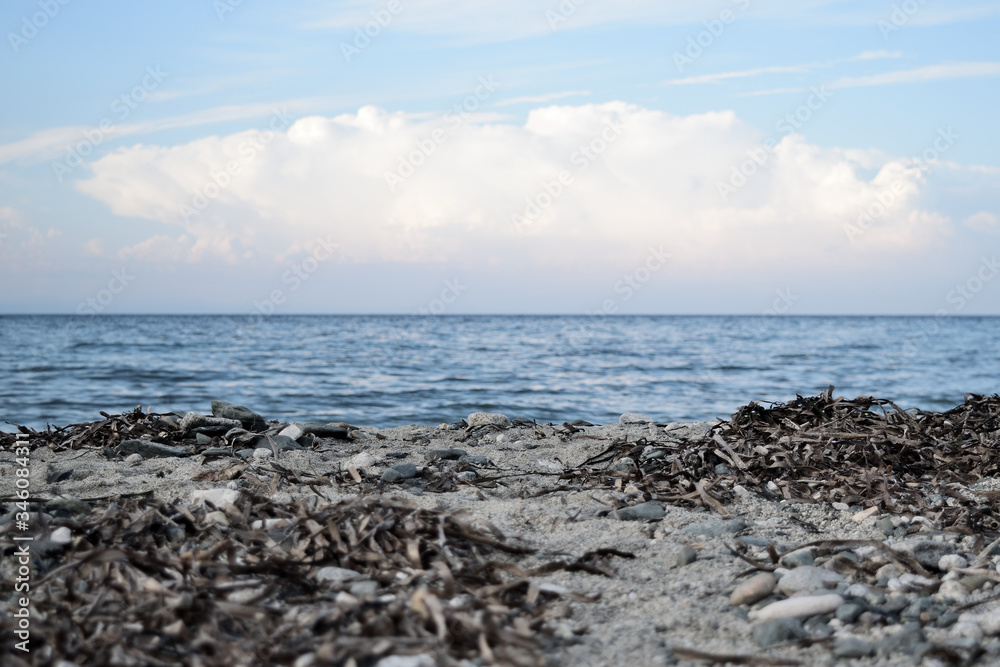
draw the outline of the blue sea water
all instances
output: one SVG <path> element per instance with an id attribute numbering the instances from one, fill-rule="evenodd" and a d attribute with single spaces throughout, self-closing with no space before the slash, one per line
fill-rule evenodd
<path id="1" fill-rule="evenodd" d="M 723 418 L 751 400 L 786 401 L 836 385 L 838 396 L 874 395 L 893 399 L 903 407 L 945 410 L 962 402 L 964 392 L 996 393 L 1000 382 L 1000 318 L 978 317 L 504 316 L 276 316 L 254 319 L 243 316 L 30 316 L 0 316 L 0 421 L 37 427 L 100 419 L 98 411 L 118 412 L 149 405 L 156 411 L 207 411 L 213 398 L 247 405 L 270 419 L 336 421 L 382 426 L 459 420 L 474 411 L 497 411 L 551 422 L 579 418 L 598 423 L 616 421 L 621 413 L 635 411 L 663 421 Z"/>

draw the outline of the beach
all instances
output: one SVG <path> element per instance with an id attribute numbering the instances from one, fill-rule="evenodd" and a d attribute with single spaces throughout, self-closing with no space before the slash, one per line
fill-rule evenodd
<path id="1" fill-rule="evenodd" d="M 31 654 L 20 652 L 5 629 L 4 664 L 152 664 L 242 664 L 422 666 L 440 664 L 594 665 L 743 664 L 989 664 L 1000 657 L 1000 607 L 993 601 L 998 559 L 993 511 L 996 429 L 997 398 L 973 397 L 950 413 L 895 412 L 888 401 L 834 399 L 832 392 L 769 408 L 751 402 L 728 421 L 659 423 L 635 413 L 612 424 L 542 424 L 494 413 L 475 413 L 459 423 L 389 427 L 271 422 L 252 410 L 218 401 L 205 413 L 112 415 L 92 424 L 3 436 L 1 494 L 5 503 L 4 536 L 32 535 Z M 26 465 L 30 505 L 26 526 L 14 520 L 19 460 Z M 7 538 L 0 568 L 4 581 L 16 580 L 18 563 Z M 964 416 L 965 442 L 942 438 L 958 414 Z M 858 455 L 871 461 L 870 469 L 844 467 Z M 944 477 L 925 463 L 938 458 Z M 14 610 L 17 596 L 9 594 L 4 604 Z M 28 442 L 29 457 L 14 451 Z"/>

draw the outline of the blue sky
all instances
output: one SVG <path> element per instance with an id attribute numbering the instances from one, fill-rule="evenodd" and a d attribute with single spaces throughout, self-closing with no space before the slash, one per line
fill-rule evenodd
<path id="1" fill-rule="evenodd" d="M 1000 133 L 995 120 L 1000 79 L 1000 2 L 851 2 L 819 1 L 623 2 L 515 0 L 466 3 L 450 0 L 272 3 L 233 0 L 87 4 L 73 0 L 9 1 L 0 10 L 0 76 L 7 95 L 0 129 L 0 312 L 762 313 L 1000 313 L 1000 280 L 993 281 L 1000 235 Z"/>

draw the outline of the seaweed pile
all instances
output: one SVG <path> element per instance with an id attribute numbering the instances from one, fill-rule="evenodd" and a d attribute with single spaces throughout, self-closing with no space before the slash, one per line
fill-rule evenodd
<path id="1" fill-rule="evenodd" d="M 724 504 L 731 501 L 738 485 L 771 500 L 841 503 L 849 506 L 876 507 L 882 512 L 919 514 L 948 530 L 969 534 L 995 535 L 1000 527 L 992 509 L 995 491 L 968 492 L 967 487 L 984 478 L 1000 476 L 1000 396 L 966 395 L 964 404 L 945 412 L 903 411 L 890 400 L 864 397 L 848 400 L 833 397 L 833 386 L 822 394 L 766 407 L 755 401 L 739 409 L 730 420 L 720 422 L 706 434 L 677 442 L 621 441 L 562 476 L 562 485 L 626 489 L 646 499 L 684 506 L 708 506 L 726 515 Z"/>
<path id="2" fill-rule="evenodd" d="M 496 664 L 540 666 L 544 649 L 556 640 L 544 629 L 547 618 L 569 613 L 565 600 L 591 601 L 560 588 L 531 582 L 530 577 L 562 569 L 606 573 L 599 565 L 608 554 L 588 554 L 575 561 L 551 561 L 528 571 L 517 564 L 534 550 L 508 542 L 495 528 L 467 523 L 460 516 L 378 499 L 357 499 L 316 507 L 306 501 L 280 506 L 264 498 L 243 494 L 238 502 L 220 508 L 177 505 L 136 498 L 120 500 L 81 519 L 58 519 L 75 537 L 62 549 L 50 546 L 32 586 L 33 634 L 45 645 L 32 647 L 32 664 L 56 664 L 65 659 L 78 664 L 219 665 L 292 664 L 363 666 L 389 655 L 426 655 L 445 666 L 476 657 Z M 27 665 L 10 641 L 0 648 L 3 665 Z M 14 618 L 0 620 L 0 630 L 9 640 Z"/>

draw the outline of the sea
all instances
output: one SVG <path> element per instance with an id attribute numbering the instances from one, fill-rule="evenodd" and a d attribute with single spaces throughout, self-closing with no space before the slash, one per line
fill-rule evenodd
<path id="1" fill-rule="evenodd" d="M 252 318 L 236 315 L 0 315 L 0 428 L 9 432 L 18 424 L 38 429 L 101 419 L 100 411 L 209 412 L 213 398 L 245 405 L 270 419 L 351 423 L 378 426 L 456 422 L 476 411 L 492 411 L 549 422 L 583 419 L 595 423 L 616 422 L 623 413 L 639 412 L 661 422 L 726 418 L 749 401 L 785 402 L 836 386 L 835 394 L 851 398 L 865 394 L 893 400 L 901 407 L 943 411 L 961 404 L 965 393 L 994 394 L 1000 384 L 1000 317 L 687 316 L 276 315 Z"/>

